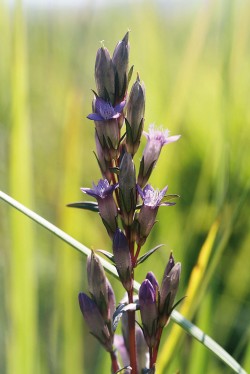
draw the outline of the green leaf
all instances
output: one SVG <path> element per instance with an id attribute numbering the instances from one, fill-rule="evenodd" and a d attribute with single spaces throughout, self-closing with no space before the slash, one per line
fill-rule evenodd
<path id="1" fill-rule="evenodd" d="M 128 75 L 128 86 L 132 77 L 134 67 L 133 64 L 129 70 Z"/>
<path id="2" fill-rule="evenodd" d="M 162 201 L 168 201 L 176 198 L 180 198 L 181 197 L 177 194 L 169 194 L 165 196 L 164 195 L 164 200 Z"/>
<path id="3" fill-rule="evenodd" d="M 105 250 L 99 249 L 96 251 L 99 252 L 103 254 L 104 255 L 114 263 L 115 263 L 114 259 L 114 255 L 111 253 Z"/>
<path id="4" fill-rule="evenodd" d="M 119 175 L 120 170 L 119 169 L 118 167 L 112 167 L 108 169 L 111 170 L 109 171 L 115 174 Z"/>
<path id="5" fill-rule="evenodd" d="M 159 244 L 161 245 L 157 245 L 157 246 L 150 250 L 138 259 L 136 263 L 138 265 L 142 263 L 157 250 L 165 244 Z"/>
<path id="6" fill-rule="evenodd" d="M 98 204 L 95 202 L 89 202 L 85 201 L 87 202 L 78 202 L 67 204 L 68 207 L 79 208 L 79 209 L 83 209 L 95 212 L 99 212 Z"/>
<path id="7" fill-rule="evenodd" d="M 123 372 L 125 370 L 132 370 L 131 366 L 127 365 L 129 366 L 126 366 L 116 371 L 115 374 L 117 374 Z"/>
<path id="8" fill-rule="evenodd" d="M 115 331 L 122 316 L 124 312 L 129 311 L 135 311 L 139 309 L 139 305 L 137 303 L 133 303 L 127 304 L 128 303 L 123 303 L 119 305 L 118 306 L 113 316 L 113 327 L 114 331 Z"/>

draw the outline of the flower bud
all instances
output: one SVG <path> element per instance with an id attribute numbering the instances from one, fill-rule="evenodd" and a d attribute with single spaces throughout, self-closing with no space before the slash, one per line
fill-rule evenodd
<path id="1" fill-rule="evenodd" d="M 88 256 L 87 261 L 87 273 L 88 285 L 89 291 L 97 305 L 105 321 L 109 320 L 109 314 L 110 314 L 108 310 L 109 304 L 108 285 L 106 276 L 102 265 L 99 259 L 92 250 L 90 255 Z"/>
<path id="2" fill-rule="evenodd" d="M 144 336 L 148 346 L 153 347 L 156 342 L 157 323 L 158 317 L 158 310 L 156 300 L 156 296 L 154 287 L 148 279 L 143 281 L 139 290 L 139 300 L 140 310 L 143 327 Z"/>
<path id="3" fill-rule="evenodd" d="M 148 279 L 152 285 L 155 291 L 156 296 L 157 294 L 159 289 L 159 285 L 155 276 L 153 273 L 154 272 L 148 272 L 146 276 L 146 279 Z"/>
<path id="4" fill-rule="evenodd" d="M 96 58 L 95 69 L 95 78 L 98 96 L 114 105 L 115 91 L 115 79 L 114 68 L 111 57 L 107 48 L 102 47 L 98 49 Z"/>
<path id="5" fill-rule="evenodd" d="M 132 287 L 133 283 L 132 274 L 132 265 L 131 258 L 128 241 L 126 237 L 120 229 L 117 229 L 114 236 L 113 243 L 113 250 L 115 263 L 119 276 L 124 287 L 127 291 L 130 291 Z"/>
<path id="6" fill-rule="evenodd" d="M 124 97 L 126 93 L 127 89 L 128 79 L 127 75 L 128 71 L 129 55 L 129 44 L 128 39 L 129 33 L 128 31 L 122 40 L 123 41 L 119 41 L 114 51 L 112 59 L 115 71 L 115 84 L 116 90 L 115 94 L 116 98 L 116 102 L 120 102 Z"/>
<path id="7" fill-rule="evenodd" d="M 108 352 L 112 352 L 113 336 L 110 332 L 95 302 L 84 293 L 79 293 L 79 302 L 82 313 L 92 335 L 94 335 L 98 340 L 104 347 Z"/>
<path id="8" fill-rule="evenodd" d="M 133 223 L 133 219 L 136 206 L 136 184 L 135 167 L 132 158 L 130 154 L 126 152 L 123 157 L 121 163 L 120 167 L 119 180 L 119 194 L 121 210 L 121 216 L 123 221 L 125 225 L 129 226 Z"/>
<path id="9" fill-rule="evenodd" d="M 149 365 L 149 356 L 148 347 L 145 340 L 143 333 L 141 328 L 139 328 L 136 324 L 136 347 L 137 367 L 137 372 L 139 373 L 143 373 L 143 369 L 147 368 Z"/>
<path id="10" fill-rule="evenodd" d="M 127 151 L 133 155 L 134 155 L 139 147 L 144 124 L 145 102 L 145 88 L 144 83 L 140 81 L 139 76 L 138 76 L 136 81 L 132 86 L 127 106 L 126 127 L 126 143 Z"/>
<path id="11" fill-rule="evenodd" d="M 175 263 L 171 253 L 170 258 L 164 273 L 163 278 L 160 289 L 160 302 L 159 309 L 160 315 L 159 322 L 161 327 L 164 327 L 168 321 L 171 314 L 174 303 L 174 300 L 178 290 L 179 283 L 181 271 L 181 263 Z"/>
<path id="12" fill-rule="evenodd" d="M 110 171 L 110 163 L 107 161 L 106 160 L 104 156 L 104 152 L 99 140 L 97 133 L 95 130 L 96 153 L 97 151 L 96 157 L 98 164 L 102 174 L 103 178 L 108 180 L 109 184 L 110 183 L 112 179 L 112 175 Z"/>

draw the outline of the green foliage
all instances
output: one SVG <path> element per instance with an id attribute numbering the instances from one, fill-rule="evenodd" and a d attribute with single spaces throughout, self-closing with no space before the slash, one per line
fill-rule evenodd
<path id="1" fill-rule="evenodd" d="M 206 2 L 201 6 L 175 11 L 152 1 L 125 3 L 102 10 L 88 4 L 79 11 L 51 10 L 21 11 L 20 7 L 16 8 L 17 13 L 11 11 L 4 2 L 0 2 L 0 159 L 1 189 L 11 194 L 89 247 L 111 250 L 109 240 L 97 214 L 80 209 L 70 209 L 65 206 L 70 202 L 82 200 L 81 187 L 89 187 L 100 178 L 94 154 L 93 124 L 84 118 L 90 113 L 91 90 L 94 86 L 93 69 L 96 50 L 101 39 L 112 49 L 129 26 L 131 30 L 131 64 L 135 63 L 134 72 L 140 66 L 140 77 L 145 82 L 147 104 L 145 126 L 146 131 L 150 123 L 163 124 L 174 134 L 183 134 L 180 141 L 164 150 L 151 180 L 154 187 L 169 185 L 168 193 L 180 195 L 176 208 L 159 209 L 159 220 L 145 249 L 145 253 L 160 242 L 168 245 L 156 257 L 152 256 L 136 270 L 136 280 L 141 281 L 149 270 L 161 274 L 172 249 L 176 260 L 182 262 L 182 274 L 179 298 L 184 295 L 191 272 L 198 258 L 199 251 L 214 220 L 219 216 L 221 224 L 208 264 L 208 269 L 201 281 L 192 321 L 203 328 L 231 354 L 249 370 L 249 343 L 248 318 L 250 311 L 249 291 L 250 275 L 248 267 L 250 237 L 249 200 L 250 155 L 249 58 L 250 11 L 248 2 L 224 0 Z M 0 233 L 1 237 L 0 260 L 0 324 L 0 373 L 108 373 L 110 368 L 109 360 L 85 329 L 77 301 L 77 293 L 86 287 L 85 259 L 53 237 L 21 217 L 1 203 Z M 179 370 L 188 374 L 200 369 L 205 373 L 221 373 L 227 370 L 213 354 L 206 353 L 183 332 L 178 353 L 169 363 L 170 373 Z M 113 281 L 119 296 L 123 297 L 122 290 Z"/>

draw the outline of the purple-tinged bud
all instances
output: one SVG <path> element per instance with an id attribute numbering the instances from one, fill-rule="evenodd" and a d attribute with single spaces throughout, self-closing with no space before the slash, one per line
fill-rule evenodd
<path id="1" fill-rule="evenodd" d="M 137 237 L 137 244 L 142 245 L 144 244 L 151 230 L 155 223 L 158 210 L 160 206 L 170 206 L 176 204 L 171 202 L 162 202 L 168 187 L 167 186 L 161 190 L 156 189 L 155 191 L 151 185 L 147 184 L 143 190 L 137 184 L 137 189 L 143 201 L 143 205 L 138 215 L 137 223 L 138 221 L 137 230 L 138 230 Z"/>
<path id="2" fill-rule="evenodd" d="M 132 158 L 131 154 L 126 152 L 123 156 L 120 167 L 119 180 L 119 193 L 121 212 L 121 216 L 123 221 L 126 226 L 132 225 L 136 206 L 136 184 L 135 167 Z"/>
<path id="3" fill-rule="evenodd" d="M 156 296 L 157 294 L 159 289 L 159 285 L 155 276 L 153 273 L 153 271 L 152 273 L 151 271 L 147 273 L 146 278 L 147 279 L 149 280 L 153 287 L 155 291 Z"/>
<path id="4" fill-rule="evenodd" d="M 123 39 L 117 44 L 113 54 L 112 61 L 114 66 L 115 72 L 115 85 L 116 91 L 115 89 L 116 102 L 120 102 L 124 97 L 126 94 L 128 82 L 128 78 L 127 74 L 128 74 L 129 52 L 130 47 L 128 42 L 129 32 L 127 32 Z"/>
<path id="5" fill-rule="evenodd" d="M 114 339 L 114 345 L 115 347 L 118 351 L 121 357 L 122 363 L 124 367 L 129 366 L 130 362 L 130 360 L 129 353 L 125 344 L 123 336 L 115 334 Z M 125 374 L 130 374 L 131 372 L 131 370 L 130 369 L 122 371 Z"/>
<path id="6" fill-rule="evenodd" d="M 175 263 L 171 253 L 170 258 L 164 273 L 163 278 L 160 289 L 160 299 L 159 310 L 160 314 L 159 323 L 163 328 L 168 321 L 172 311 L 174 303 L 174 300 L 178 290 L 179 283 L 181 271 L 181 263 Z"/>
<path id="7" fill-rule="evenodd" d="M 139 300 L 140 310 L 143 327 L 144 336 L 148 346 L 153 347 L 156 342 L 157 323 L 158 319 L 158 310 L 157 306 L 155 289 L 149 280 L 145 279 L 142 283 L 139 292 Z"/>
<path id="8" fill-rule="evenodd" d="M 169 137 L 169 131 L 161 128 L 155 129 L 152 123 L 149 128 L 149 133 L 144 132 L 144 134 L 147 138 L 147 143 L 143 153 L 143 156 L 140 165 L 139 173 L 138 178 L 138 183 L 141 188 L 145 186 L 160 155 L 161 150 L 164 145 L 177 141 L 180 137 L 180 135 L 173 136 Z"/>
<path id="9" fill-rule="evenodd" d="M 82 313 L 87 324 L 91 334 L 95 336 L 108 352 L 112 352 L 113 340 L 113 336 L 110 332 L 95 302 L 84 293 L 79 293 L 79 302 Z"/>
<path id="10" fill-rule="evenodd" d="M 99 258 L 95 254 L 93 250 L 89 256 L 88 255 L 87 262 L 87 269 L 88 288 L 90 293 L 97 305 L 105 321 L 110 319 L 109 305 L 108 284 L 107 279 L 102 265 Z"/>
<path id="11" fill-rule="evenodd" d="M 113 315 L 116 309 L 116 301 L 114 292 L 112 287 L 108 279 L 106 279 L 107 283 L 108 302 L 108 320 L 112 321 Z"/>
<path id="12" fill-rule="evenodd" d="M 104 152 L 99 140 L 97 133 L 95 130 L 96 153 L 97 151 L 96 157 L 98 164 L 102 174 L 103 178 L 108 180 L 109 184 L 111 182 L 112 178 L 112 174 L 110 171 L 110 163 L 107 161 L 106 160 L 104 156 Z"/>
<path id="13" fill-rule="evenodd" d="M 107 48 L 102 47 L 98 49 L 96 58 L 95 67 L 95 78 L 97 90 L 98 95 L 103 99 L 110 102 L 114 106 L 115 84 L 115 76 L 113 63 L 111 57 Z"/>
<path id="14" fill-rule="evenodd" d="M 115 161 L 118 157 L 119 155 L 119 151 L 120 131 L 118 121 L 115 119 L 111 119 L 113 120 L 95 122 L 95 126 L 98 138 L 103 150 L 104 157 L 107 162 L 109 162 L 114 159 Z"/>
<path id="15" fill-rule="evenodd" d="M 97 199 L 99 211 L 101 217 L 111 239 L 113 238 L 113 235 L 117 227 L 117 218 L 118 212 L 116 204 L 112 194 L 114 190 L 118 187 L 118 184 L 112 185 L 109 184 L 108 180 L 104 179 L 103 181 L 101 178 L 96 186 L 93 182 L 93 189 L 87 188 L 81 188 L 82 192 L 83 192 Z"/>
<path id="16" fill-rule="evenodd" d="M 114 235 L 113 242 L 113 249 L 115 264 L 121 281 L 124 287 L 127 291 L 130 291 L 133 285 L 132 270 L 132 264 L 128 241 L 126 237 L 120 229 L 117 229 Z"/>
<path id="17" fill-rule="evenodd" d="M 144 335 L 141 328 L 139 328 L 136 324 L 136 347 L 137 367 L 137 372 L 142 374 L 143 370 L 149 366 L 149 356 L 148 347 L 145 340 Z"/>
<path id="18" fill-rule="evenodd" d="M 127 105 L 126 126 L 126 145 L 127 151 L 133 155 L 135 154 L 139 147 L 144 124 L 145 104 L 145 88 L 144 83 L 140 81 L 139 76 L 138 76 L 136 81 L 132 86 Z"/>

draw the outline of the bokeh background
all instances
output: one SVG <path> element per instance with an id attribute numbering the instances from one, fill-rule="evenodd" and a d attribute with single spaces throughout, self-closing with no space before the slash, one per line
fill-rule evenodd
<path id="1" fill-rule="evenodd" d="M 108 237 L 97 214 L 68 208 L 67 203 L 82 200 L 81 187 L 87 187 L 101 177 L 94 156 L 94 124 L 85 118 L 91 110 L 95 55 L 102 39 L 111 52 L 129 28 L 131 48 L 130 62 L 145 83 L 147 97 L 145 130 L 150 123 L 162 124 L 174 134 L 183 135 L 178 142 L 165 147 L 151 179 L 153 186 L 161 188 L 168 184 L 170 193 L 177 193 L 181 196 L 175 207 L 160 208 L 159 220 L 144 250 L 161 243 L 167 244 L 135 272 L 137 280 L 142 281 L 147 271 L 152 270 L 160 280 L 171 249 L 183 268 L 179 296 L 188 295 L 180 309 L 182 313 L 209 334 L 243 365 L 250 372 L 250 221 L 249 217 L 250 135 L 250 72 L 250 4 L 248 0 L 190 1 L 79 1 L 71 3 L 55 1 L 22 3 L 1 0 L 0 5 L 0 185 L 3 190 L 91 248 L 112 249 Z M 0 373 L 17 374 L 110 373 L 110 362 L 104 351 L 88 333 L 80 312 L 77 297 L 79 291 L 86 291 L 85 257 L 1 201 L 0 213 Z M 232 373 L 229 369 L 201 345 L 171 323 L 164 333 L 158 373 Z M 190 285 L 189 281 L 198 258 L 203 267 L 197 279 Z M 117 300 L 123 296 L 123 290 L 117 280 L 111 280 L 117 293 Z M 146 140 L 142 140 L 142 147 L 135 160 L 137 166 Z M 201 247 L 204 257 L 199 258 Z"/>

